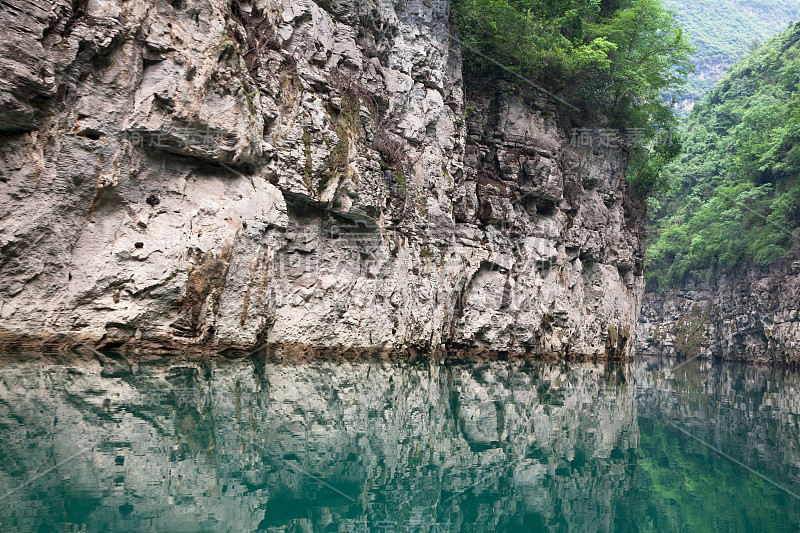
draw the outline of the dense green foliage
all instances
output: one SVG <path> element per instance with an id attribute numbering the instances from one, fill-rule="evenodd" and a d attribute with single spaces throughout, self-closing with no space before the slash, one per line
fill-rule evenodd
<path id="1" fill-rule="evenodd" d="M 662 97 L 666 91 L 678 91 L 693 67 L 689 58 L 692 49 L 670 12 L 665 11 L 658 0 L 458 0 L 454 6 L 455 17 L 460 27 L 464 53 L 464 70 L 467 77 L 478 81 L 504 79 L 515 82 L 521 76 L 540 84 L 580 109 L 587 110 L 587 120 L 624 131 L 631 128 L 642 129 L 641 136 L 645 141 L 655 138 L 657 133 L 676 129 L 676 121 Z M 644 142 L 634 155 L 630 175 L 635 190 L 643 197 L 659 185 L 660 168 L 678 152 L 674 143 L 658 144 Z"/>
<path id="2" fill-rule="evenodd" d="M 685 92 L 685 98 L 698 101 L 707 95 L 727 68 L 751 52 L 755 43 L 763 43 L 776 35 L 792 22 L 800 19 L 800 0 L 760 0 L 756 3 L 746 3 L 739 0 L 661 0 L 665 7 L 675 11 L 677 21 L 686 32 L 696 50 L 693 60 L 698 69 L 697 75 L 691 76 Z"/>
<path id="3" fill-rule="evenodd" d="M 650 204 L 654 225 L 648 247 L 649 266 L 648 281 L 651 288 L 678 285 L 691 276 L 703 276 L 745 264 L 765 265 L 799 248 L 800 200 L 800 24 L 795 24 L 733 67 L 704 101 L 695 108 L 688 120 L 683 153 L 667 170 L 675 187 L 668 195 Z"/>

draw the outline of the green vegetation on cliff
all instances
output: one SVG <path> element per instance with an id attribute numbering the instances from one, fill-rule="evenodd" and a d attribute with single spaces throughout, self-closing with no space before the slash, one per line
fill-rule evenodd
<path id="1" fill-rule="evenodd" d="M 636 192 L 643 197 L 658 188 L 661 167 L 679 152 L 675 143 L 650 143 L 658 134 L 674 130 L 677 124 L 669 105 L 661 98 L 665 92 L 678 91 L 693 68 L 689 58 L 692 48 L 670 12 L 664 10 L 658 0 L 456 0 L 453 13 L 460 28 L 464 54 L 464 71 L 467 78 L 477 81 L 505 79 L 514 82 L 521 76 L 540 84 L 585 112 L 584 120 L 623 131 L 634 128 L 641 131 L 642 142 L 633 155 L 629 176 Z"/>
<path id="2" fill-rule="evenodd" d="M 651 204 L 650 213 L 654 220 L 648 247 L 649 267 L 647 275 L 649 286 L 655 288 L 679 285 L 692 276 L 698 277 L 748 264 L 766 265 L 799 248 L 797 228 L 800 224 L 800 24 L 795 24 L 735 65 L 701 104 L 697 105 L 687 121 L 683 154 L 666 169 L 673 186 L 671 192 Z"/>
<path id="3" fill-rule="evenodd" d="M 664 7 L 675 11 L 676 20 L 686 32 L 696 50 L 693 60 L 698 70 L 696 74 L 690 77 L 685 93 L 686 100 L 699 101 L 708 94 L 727 68 L 753 51 L 754 46 L 770 39 L 800 17 L 800 0 L 761 0 L 754 2 L 739 0 L 662 0 Z"/>

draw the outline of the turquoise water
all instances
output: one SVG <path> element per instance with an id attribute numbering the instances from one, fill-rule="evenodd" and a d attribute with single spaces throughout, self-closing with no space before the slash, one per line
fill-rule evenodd
<path id="1" fill-rule="evenodd" d="M 258 367 L 227 364 L 115 367 L 20 364 L 0 367 L 0 531 L 165 531 L 407 532 L 452 531 L 800 531 L 800 378 L 795 371 L 742 365 L 642 360 L 630 365 L 578 364 L 487 364 L 460 366 L 319 365 Z"/>

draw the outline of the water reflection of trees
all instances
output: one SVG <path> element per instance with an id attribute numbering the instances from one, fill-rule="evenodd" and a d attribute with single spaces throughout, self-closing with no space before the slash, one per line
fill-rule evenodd
<path id="1" fill-rule="evenodd" d="M 643 360 L 636 368 L 638 411 L 643 436 L 648 428 L 655 432 L 677 433 L 672 426 L 679 427 L 791 490 L 800 493 L 800 375 L 796 369 L 731 363 L 715 363 L 705 360 L 685 362 L 654 358 Z M 738 480 L 751 476 L 746 470 L 732 463 Z M 711 456 L 720 454 L 700 444 L 696 453 Z M 772 490 L 766 482 L 767 493 Z M 653 437 L 663 441 L 667 437 Z"/>

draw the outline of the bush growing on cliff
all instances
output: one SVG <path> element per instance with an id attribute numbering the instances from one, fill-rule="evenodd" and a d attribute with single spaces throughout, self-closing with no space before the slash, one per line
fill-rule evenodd
<path id="1" fill-rule="evenodd" d="M 704 101 L 696 106 L 687 123 L 683 154 L 668 169 L 674 188 L 660 200 L 660 209 L 651 213 L 654 219 L 648 246 L 648 282 L 651 289 L 679 285 L 687 279 L 729 270 L 741 265 L 766 265 L 800 249 L 800 131 L 800 24 L 795 24 L 733 67 Z"/>
<path id="2" fill-rule="evenodd" d="M 460 27 L 465 59 L 464 64 L 465 74 L 473 79 L 498 76 L 508 78 L 511 71 L 534 78 L 541 83 L 547 82 L 552 91 L 559 92 L 567 86 L 570 80 L 591 69 L 609 70 L 610 64 L 609 52 L 614 45 L 604 38 L 588 38 L 586 24 L 596 16 L 597 7 L 587 0 L 572 1 L 539 2 L 535 0 L 458 0 L 453 8 Z"/>
<path id="3" fill-rule="evenodd" d="M 585 112 L 584 120 L 624 131 L 631 129 L 640 130 L 644 146 L 660 132 L 675 132 L 677 123 L 662 95 L 667 91 L 677 93 L 694 67 L 689 60 L 692 48 L 670 12 L 664 10 L 658 0 L 457 0 L 454 5 L 454 16 L 460 28 L 464 54 L 464 71 L 467 78 L 477 81 L 484 79 L 518 81 L 520 75 L 543 86 Z M 677 153 L 673 146 L 640 149 L 634 160 L 630 176 L 637 192 L 643 197 L 660 186 L 661 167 Z"/>
<path id="4" fill-rule="evenodd" d="M 665 11 L 657 0 L 457 0 L 454 5 L 455 18 L 460 27 L 465 59 L 464 70 L 467 77 L 474 79 L 501 77 L 516 82 L 515 73 L 530 78 L 582 108 L 600 111 L 609 118 L 642 122 L 664 107 L 661 97 L 664 91 L 680 89 L 692 67 L 689 56 L 693 50 L 670 12 Z"/>

